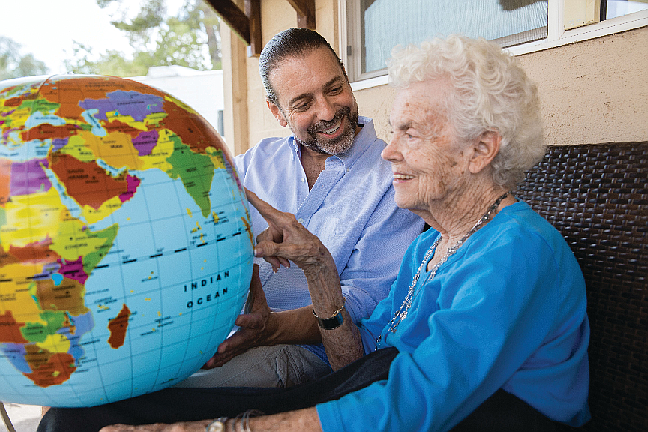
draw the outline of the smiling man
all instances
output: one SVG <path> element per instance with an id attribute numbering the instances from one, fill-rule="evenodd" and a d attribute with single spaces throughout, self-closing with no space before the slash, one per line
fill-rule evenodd
<path id="1" fill-rule="evenodd" d="M 280 68 L 272 68 L 270 75 L 283 96 L 281 101 L 276 97 L 267 101 L 270 110 L 282 126 L 289 126 L 299 144 L 306 147 L 307 152 L 314 152 L 319 155 L 335 155 L 343 153 L 350 149 L 356 135 L 360 130 L 358 123 L 358 108 L 346 78 L 334 53 L 325 48 L 316 48 L 300 57 L 295 57 L 284 61 Z"/>
<path id="2" fill-rule="evenodd" d="M 313 30 L 292 28 L 279 33 L 267 43 L 259 59 L 260 73 L 266 92 L 268 107 L 281 126 L 289 128 L 292 133 L 289 137 L 264 139 L 246 153 L 235 158 L 235 164 L 243 185 L 279 210 L 294 214 L 297 221 L 318 237 L 333 255 L 342 286 L 345 304 L 329 316 L 314 317 L 312 303 L 304 274 L 296 265 L 278 261 L 272 264 L 259 259 L 259 273 L 263 291 L 257 291 L 251 312 L 238 317 L 239 330 L 221 345 L 204 369 L 178 385 L 184 387 L 287 387 L 313 380 L 332 371 L 323 347 L 321 334 L 346 319 L 356 322 L 369 316 L 378 302 L 387 295 L 407 246 L 423 229 L 423 220 L 395 205 L 390 165 L 379 156 L 387 144 L 376 136 L 372 120 L 358 115 L 358 108 L 342 63 L 326 40 Z M 255 236 L 260 234 L 269 226 L 255 209 L 250 208 Z"/>

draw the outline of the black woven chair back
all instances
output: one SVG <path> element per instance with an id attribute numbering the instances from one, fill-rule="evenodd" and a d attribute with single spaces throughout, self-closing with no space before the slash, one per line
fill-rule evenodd
<path id="1" fill-rule="evenodd" d="M 526 181 L 519 186 L 516 195 L 528 203 L 558 229 L 566 239 L 575 255 L 585 276 L 591 334 L 589 351 L 590 367 L 590 392 L 589 403 L 593 418 L 583 430 L 606 432 L 648 432 L 648 143 L 550 146 L 547 155 L 528 175 Z"/>

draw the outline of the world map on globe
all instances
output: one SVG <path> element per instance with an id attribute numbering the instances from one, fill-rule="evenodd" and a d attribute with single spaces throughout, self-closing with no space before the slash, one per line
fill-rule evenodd
<path id="1" fill-rule="evenodd" d="M 201 368 L 232 329 L 246 299 L 252 272 L 253 244 L 246 199 L 222 138 L 196 111 L 165 92 L 131 80 L 114 77 L 62 75 L 45 78 L 31 77 L 0 82 L 0 401 L 34 405 L 78 407 L 104 404 L 173 386 Z"/>

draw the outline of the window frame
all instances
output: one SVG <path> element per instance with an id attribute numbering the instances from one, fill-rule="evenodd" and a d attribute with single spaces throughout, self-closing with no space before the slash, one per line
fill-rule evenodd
<path id="1" fill-rule="evenodd" d="M 564 1 L 570 0 L 548 0 L 548 19 L 547 38 L 509 47 L 505 49 L 514 55 L 520 55 L 544 50 L 638 28 L 648 26 L 648 9 L 568 30 L 564 30 Z M 360 0 L 338 0 L 339 37 L 341 58 L 345 66 L 354 91 L 386 84 L 388 82 L 386 69 L 361 74 L 361 60 L 357 48 L 361 46 L 360 5 Z M 351 22 L 357 23 L 352 27 Z"/>

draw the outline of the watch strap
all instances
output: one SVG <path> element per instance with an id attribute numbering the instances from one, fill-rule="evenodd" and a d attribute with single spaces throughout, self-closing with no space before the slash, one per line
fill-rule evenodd
<path id="1" fill-rule="evenodd" d="M 343 317 L 342 312 L 345 307 L 344 305 L 339 309 L 329 318 L 320 318 L 316 313 L 313 308 L 313 314 L 318 321 L 319 327 L 325 330 L 331 330 L 335 329 L 339 327 L 343 324 Z"/>

